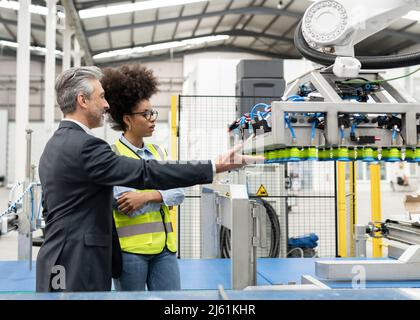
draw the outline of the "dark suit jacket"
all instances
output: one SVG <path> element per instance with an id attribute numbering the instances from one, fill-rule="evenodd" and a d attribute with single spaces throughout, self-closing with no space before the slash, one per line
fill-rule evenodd
<path id="1" fill-rule="evenodd" d="M 213 175 L 211 162 L 176 164 L 164 164 L 151 160 L 144 161 L 116 155 L 105 141 L 88 134 L 77 124 L 69 121 L 63 121 L 46 146 L 40 160 L 39 173 L 43 191 L 43 214 L 46 222 L 44 242 L 37 257 L 36 288 L 38 292 L 51 291 L 65 287 L 64 291 L 107 291 L 111 289 L 112 233 L 112 190 L 115 185 L 125 186 L 140 189 L 168 189 L 212 182 Z M 62 280 L 63 273 L 54 266 L 63 266 L 65 271 L 65 284 Z"/>
<path id="2" fill-rule="evenodd" d="M 116 228 L 114 219 L 113 218 L 112 225 L 112 263 L 111 268 L 112 266 L 112 278 L 118 278 L 121 276 L 122 272 L 122 255 L 119 238 L 118 235 Z"/>

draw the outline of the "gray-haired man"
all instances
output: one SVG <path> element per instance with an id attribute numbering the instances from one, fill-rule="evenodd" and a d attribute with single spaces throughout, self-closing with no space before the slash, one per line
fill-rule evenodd
<path id="1" fill-rule="evenodd" d="M 111 287 L 112 225 L 112 186 L 117 185 L 141 189 L 169 189 L 207 183 L 211 183 L 215 172 L 221 172 L 240 167 L 245 164 L 256 160 L 235 154 L 234 149 L 219 157 L 216 164 L 206 161 L 181 164 L 168 164 L 150 160 L 146 161 L 117 156 L 105 141 L 93 136 L 91 129 L 102 126 L 108 106 L 100 80 L 103 73 L 96 67 L 71 68 L 59 75 L 56 81 L 57 101 L 64 115 L 58 129 L 46 145 L 39 164 L 39 173 L 43 191 L 43 212 L 46 223 L 44 243 L 39 252 L 37 262 L 36 288 L 38 292 L 47 291 L 108 291 Z"/>

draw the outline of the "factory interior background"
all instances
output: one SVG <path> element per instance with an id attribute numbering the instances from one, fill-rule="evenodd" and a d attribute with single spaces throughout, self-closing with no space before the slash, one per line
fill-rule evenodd
<path id="1" fill-rule="evenodd" d="M 140 64 L 153 71 L 159 82 L 159 92 L 151 98 L 151 105 L 159 112 L 154 135 L 145 141 L 164 147 L 173 160 L 187 160 L 214 159 L 231 147 L 229 125 L 258 103 L 272 104 L 276 101 L 285 101 L 284 90 L 297 79 L 318 69 L 320 65 L 302 57 L 293 44 L 295 30 L 306 11 L 316 1 L 302 0 L 243 0 L 175 1 L 171 4 L 136 11 L 94 16 L 89 9 L 126 4 L 136 4 L 155 1 L 113 1 L 91 0 L 59 1 L 0 1 L 0 213 L 7 209 L 19 193 L 17 184 L 26 171 L 26 138 L 22 132 L 31 128 L 30 163 L 32 167 L 31 181 L 39 181 L 38 166 L 41 155 L 48 140 L 59 125 L 62 114 L 56 102 L 52 105 L 46 86 L 51 92 L 51 79 L 70 66 L 95 65 L 101 68 L 132 64 Z M 368 226 L 370 222 L 398 221 L 420 221 L 420 212 L 407 205 L 407 196 L 417 196 L 420 185 L 420 171 L 418 162 L 396 161 L 379 161 L 380 221 L 373 214 L 372 190 L 370 162 L 362 161 L 348 162 L 340 169 L 337 161 L 306 161 L 274 163 L 244 169 L 248 194 L 254 197 L 261 194 L 275 208 L 280 227 L 280 248 L 276 258 L 289 259 L 354 257 L 354 224 Z M 179 260 L 199 260 L 207 258 L 203 223 L 205 219 L 201 186 L 185 188 L 185 200 L 173 213 L 176 229 Z M 401 54 L 419 51 L 420 47 L 420 19 L 412 13 L 395 20 L 393 24 L 358 44 L 355 51 L 359 56 Z M 57 29 L 53 36 L 55 56 L 46 61 L 48 10 L 25 13 L 30 17 L 29 48 L 30 62 L 24 72 L 25 80 L 19 79 L 19 31 L 19 4 L 40 8 L 54 5 L 58 12 L 66 12 L 66 20 L 60 14 L 55 19 Z M 244 94 L 239 89 L 247 61 L 253 63 L 264 61 L 276 67 L 263 75 L 261 69 L 257 77 L 262 83 L 279 81 L 285 84 L 281 93 L 269 90 Z M 391 84 L 420 104 L 420 73 L 414 73 L 418 65 L 377 71 L 384 79 L 397 78 Z M 0 261 L 19 261 L 19 230 L 11 230 L 0 235 Z M 369 236 L 366 241 L 366 258 L 387 257 L 389 240 L 385 238 L 378 242 Z M 19 112 L 16 106 L 19 101 L 19 81 L 27 81 L 27 122 L 19 122 Z M 93 130 L 95 135 L 112 145 L 122 132 L 113 130 L 107 120 L 104 126 Z M 290 245 L 290 239 L 306 237 L 313 234 L 318 237 L 317 246 L 296 251 Z M 265 222 L 265 241 L 257 250 L 258 258 L 270 255 L 271 228 L 268 218 Z M 37 198 L 31 210 L 40 221 L 32 236 L 34 240 L 42 238 L 41 204 Z M 242 181 L 238 170 L 222 176 L 231 183 Z M 344 199 L 337 193 L 339 181 L 338 175 L 342 176 Z M 30 253 L 34 262 L 37 257 L 39 245 L 33 244 Z M 356 187 L 352 191 L 349 185 L 352 177 Z M 351 201 L 357 211 L 349 211 Z M 398 180 L 405 178 L 403 186 Z"/>

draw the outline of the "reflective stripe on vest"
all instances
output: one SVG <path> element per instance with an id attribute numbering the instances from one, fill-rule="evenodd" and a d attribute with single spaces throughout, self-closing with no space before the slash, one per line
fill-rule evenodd
<path id="1" fill-rule="evenodd" d="M 172 252 L 176 252 L 176 239 L 171 222 L 169 210 L 166 205 L 162 205 L 160 211 L 152 212 L 148 212 L 144 214 L 133 217 L 129 217 L 126 215 L 114 210 L 114 218 L 119 238 L 122 251 L 141 254 L 156 254 L 162 252 L 165 246 Z M 111 147 L 116 154 L 138 159 L 141 157 L 119 140 Z M 158 146 L 150 144 L 146 144 L 147 148 L 153 155 L 156 160 L 166 160 L 166 156 L 163 150 Z M 152 190 L 137 190 L 137 192 L 146 192 Z"/>
<path id="2" fill-rule="evenodd" d="M 165 222 L 165 227 L 161 222 L 150 222 L 152 223 L 138 224 L 121 227 L 117 229 L 118 235 L 120 237 L 127 237 L 131 236 L 144 234 L 148 233 L 165 232 L 165 228 L 166 226 L 166 232 L 173 232 L 172 226 L 172 222 L 166 223 Z"/>
<path id="3" fill-rule="evenodd" d="M 159 160 L 166 160 L 167 158 L 167 156 L 160 147 L 154 144 L 152 144 L 153 147 L 159 155 Z M 150 145 L 148 145 L 148 146 L 150 150 Z"/>

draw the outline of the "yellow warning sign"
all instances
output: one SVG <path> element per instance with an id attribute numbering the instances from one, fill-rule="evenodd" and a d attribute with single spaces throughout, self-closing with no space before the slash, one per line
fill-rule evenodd
<path id="1" fill-rule="evenodd" d="M 264 184 L 261 184 L 256 194 L 256 195 L 260 197 L 264 197 L 268 196 L 268 195 L 267 191 L 263 185 Z"/>

